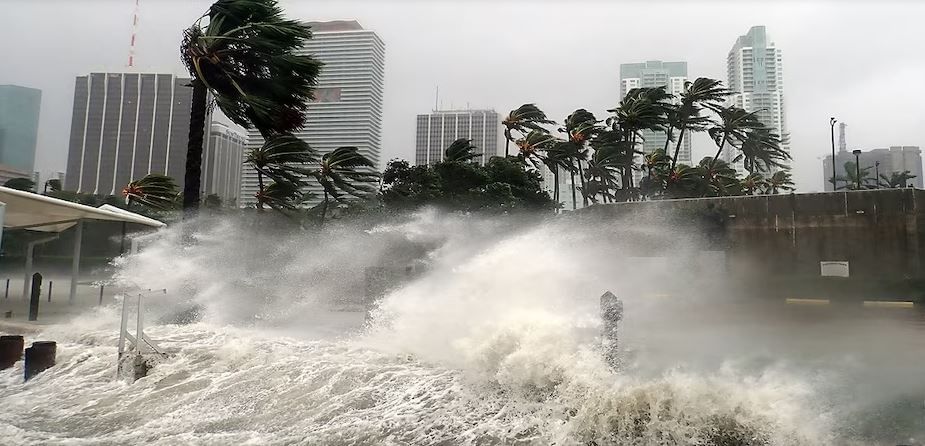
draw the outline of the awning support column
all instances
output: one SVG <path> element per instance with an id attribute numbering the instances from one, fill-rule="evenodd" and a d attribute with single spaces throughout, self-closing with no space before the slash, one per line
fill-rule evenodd
<path id="1" fill-rule="evenodd" d="M 83 226 L 83 220 L 78 220 L 75 226 L 76 230 L 75 235 L 74 247 L 72 263 L 72 273 L 68 304 L 73 304 L 76 296 L 79 273 L 79 267 L 80 261 Z"/>

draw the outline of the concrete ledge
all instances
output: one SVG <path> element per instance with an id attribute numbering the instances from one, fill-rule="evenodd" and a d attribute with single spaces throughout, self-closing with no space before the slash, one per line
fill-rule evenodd
<path id="1" fill-rule="evenodd" d="M 815 299 L 793 298 L 789 298 L 785 299 L 786 304 L 801 305 L 829 305 L 831 300 L 827 299 Z"/>
<path id="2" fill-rule="evenodd" d="M 884 308 L 914 308 L 914 302 L 908 301 L 863 301 L 863 307 Z"/>

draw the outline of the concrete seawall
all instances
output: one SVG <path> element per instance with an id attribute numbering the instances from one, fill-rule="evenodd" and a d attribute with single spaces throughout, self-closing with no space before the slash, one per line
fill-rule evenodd
<path id="1" fill-rule="evenodd" d="M 849 261 L 851 278 L 870 278 L 896 280 L 925 280 L 922 257 L 925 249 L 925 191 L 912 189 L 881 189 L 881 190 L 669 200 L 621 203 L 593 206 L 577 213 L 586 217 L 644 219 L 672 218 L 682 224 L 692 221 L 714 220 L 705 226 L 717 234 L 716 249 L 726 251 L 728 273 L 746 274 L 760 272 L 766 275 L 811 277 L 820 275 L 820 261 Z"/>

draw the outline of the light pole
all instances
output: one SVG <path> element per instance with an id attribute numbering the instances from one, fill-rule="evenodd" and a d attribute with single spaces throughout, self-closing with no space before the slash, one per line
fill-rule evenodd
<path id="1" fill-rule="evenodd" d="M 835 146 L 834 133 L 834 127 L 837 122 L 836 118 L 830 116 L 831 143 L 832 157 L 832 179 L 833 191 L 837 191 L 836 170 Z"/>
<path id="2" fill-rule="evenodd" d="M 875 165 L 875 184 L 876 190 L 880 188 L 879 178 L 880 180 L 879 171 L 879 166 L 880 162 L 876 160 Z"/>
<path id="3" fill-rule="evenodd" d="M 862 153 L 860 149 L 856 149 L 851 152 L 855 155 L 856 161 L 856 190 L 860 190 L 861 188 L 860 168 L 859 163 L 859 157 L 861 153 Z"/>

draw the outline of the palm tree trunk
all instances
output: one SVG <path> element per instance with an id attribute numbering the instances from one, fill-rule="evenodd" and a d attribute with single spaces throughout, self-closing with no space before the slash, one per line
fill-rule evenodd
<path id="1" fill-rule="evenodd" d="M 587 189 L 586 188 L 583 170 L 580 158 L 578 161 L 579 175 L 582 188 L 583 203 L 583 207 L 587 207 L 588 205 Z"/>
<path id="2" fill-rule="evenodd" d="M 506 140 L 505 147 L 505 158 L 509 157 L 509 150 L 510 142 L 511 142 L 510 138 L 506 137 L 505 140 Z"/>
<path id="3" fill-rule="evenodd" d="M 574 168 L 573 168 L 571 169 L 570 170 L 571 188 L 572 196 L 572 206 L 573 210 L 577 210 L 577 205 L 576 188 L 574 178 L 575 180 L 575 175 Z"/>
<path id="4" fill-rule="evenodd" d="M 670 169 L 668 169 L 673 171 L 677 164 L 679 153 L 682 143 L 684 136 L 684 130 L 682 126 L 679 133 L 679 138 L 676 145 L 672 159 Z"/>
<path id="5" fill-rule="evenodd" d="M 262 212 L 264 211 L 263 203 L 263 199 L 265 191 L 262 172 L 258 170 L 257 172 L 258 180 L 258 189 L 257 206 L 259 211 Z"/>
<path id="6" fill-rule="evenodd" d="M 553 165 L 554 184 L 554 199 L 558 210 L 559 199 L 560 193 L 559 188 L 560 190 L 559 183 L 559 170 L 558 165 Z"/>
<path id="7" fill-rule="evenodd" d="M 719 148 L 716 154 L 711 161 L 709 167 L 712 169 L 714 166 L 716 161 L 720 155 L 724 147 L 727 137 L 728 136 L 724 133 L 723 137 L 719 146 Z"/>
<path id="8" fill-rule="evenodd" d="M 326 190 L 324 192 L 324 200 L 322 204 L 321 219 L 321 225 L 323 228 L 324 220 L 325 222 L 326 213 L 328 205 L 328 194 Z"/>
<path id="9" fill-rule="evenodd" d="M 200 202 L 201 169 L 207 101 L 207 88 L 201 80 L 194 78 L 192 82 L 192 99 L 185 170 L 183 196 L 183 208 L 185 217 L 193 217 L 198 210 Z"/>

